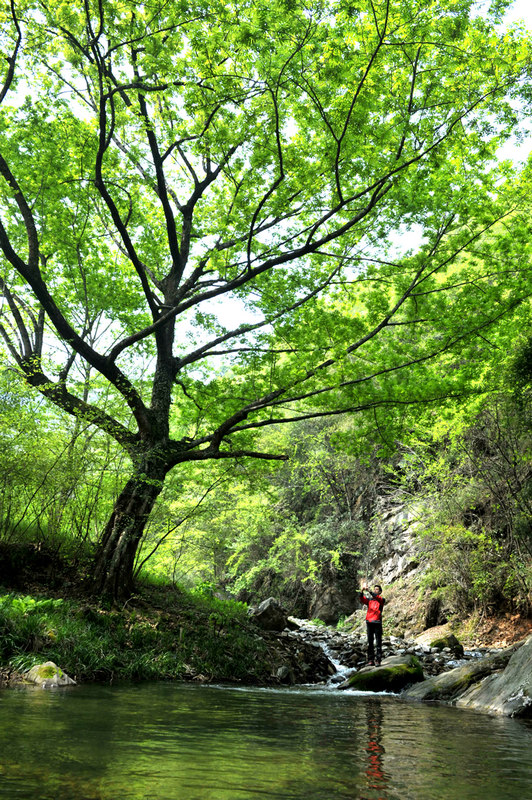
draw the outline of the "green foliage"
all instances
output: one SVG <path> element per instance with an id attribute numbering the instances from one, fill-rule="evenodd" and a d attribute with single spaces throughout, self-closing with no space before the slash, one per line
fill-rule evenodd
<path id="1" fill-rule="evenodd" d="M 422 532 L 424 548 L 428 550 L 431 566 L 424 576 L 422 586 L 431 590 L 434 596 L 443 597 L 455 613 L 464 615 L 474 609 L 479 609 L 493 614 L 503 608 L 517 605 L 519 584 L 518 573 L 512 559 L 495 537 L 484 531 L 472 531 L 460 526 L 449 525 L 444 528 L 427 529 Z"/>
<path id="2" fill-rule="evenodd" d="M 255 675 L 264 678 L 269 668 L 261 662 L 262 646 L 248 626 L 246 610 L 243 604 L 183 593 L 176 597 L 175 592 L 164 611 L 147 611 L 133 608 L 115 611 L 68 601 L 11 594 L 0 596 L 0 662 L 22 671 L 39 662 L 52 659 L 70 675 L 81 680 L 93 679 L 105 680 L 181 678 L 197 673 L 219 678 L 248 679 Z"/>
<path id="3" fill-rule="evenodd" d="M 111 442 L 96 431 L 45 403 L 10 373 L 0 373 L 0 548 L 2 552 L 0 579 L 17 581 L 19 575 L 40 575 L 45 567 L 52 568 L 48 579 L 53 583 L 55 573 L 60 581 L 60 562 L 68 562 L 73 569 L 86 574 L 93 554 L 94 543 L 98 540 L 112 505 L 117 488 L 123 480 L 127 466 L 124 459 Z"/>
<path id="4" fill-rule="evenodd" d="M 7 66 L 0 113 L 0 288 L 5 298 L 0 329 L 7 359 L 34 389 L 75 419 L 77 435 L 95 426 L 127 454 L 138 490 L 124 514 L 116 507 L 112 535 L 95 566 L 95 591 L 130 590 L 137 553 L 157 492 L 138 498 L 148 482 L 160 484 L 179 463 L 190 469 L 209 460 L 280 457 L 259 434 L 268 426 L 317 415 L 360 413 L 359 442 L 383 433 L 391 445 L 406 423 L 406 408 L 426 406 L 468 392 L 485 393 L 487 349 L 504 350 L 511 333 L 505 320 L 516 318 L 530 293 L 530 214 L 508 211 L 525 193 L 507 163 L 496 164 L 497 148 L 516 131 L 519 102 L 528 98 L 530 43 L 518 30 L 499 30 L 499 3 L 481 14 L 472 0 L 362 1 L 355 6 L 329 2 L 229 2 L 154 3 L 134 8 L 120 0 L 97 4 L 52 0 L 42 6 L 26 0 L 2 11 L 1 61 Z M 83 517 L 83 493 L 75 479 L 78 448 L 72 448 L 73 460 L 52 508 L 56 518 L 71 506 L 69 492 L 76 496 L 76 516 L 88 538 L 101 535 L 110 489 L 103 470 L 95 477 L 102 499 Z M 316 531 L 299 531 L 307 575 L 317 574 L 328 553 L 330 571 L 341 568 L 344 549 L 335 533 L 318 543 Z M 219 528 L 201 572 L 219 574 L 228 544 Z M 118 543 L 126 532 L 134 556 L 121 557 Z M 113 463 L 114 452 L 100 452 L 101 462 Z M 403 245 L 418 231 L 419 246 Z M 277 531 L 279 553 L 289 554 Z M 171 532 L 161 527 L 155 543 Z"/>
<path id="5" fill-rule="evenodd" d="M 48 621 L 61 614 L 63 604 L 61 600 L 47 599 L 37 599 L 30 596 L 20 596 L 10 594 L 0 597 L 0 659 L 7 660 L 13 651 L 22 650 L 40 651 L 47 642 L 52 643 L 56 636 L 55 630 Z"/>
<path id="6" fill-rule="evenodd" d="M 446 597 L 455 608 L 462 613 L 475 608 L 490 612 L 506 608 L 528 610 L 531 602 L 530 566 L 532 559 L 530 527 L 531 466 L 530 405 L 523 396 L 517 401 L 509 394 L 492 397 L 474 417 L 470 417 L 469 424 L 448 432 L 442 440 L 434 442 L 431 458 L 425 448 L 425 463 L 421 483 L 416 499 L 425 505 L 419 528 L 430 567 L 424 582 L 425 586 Z"/>
<path id="7" fill-rule="evenodd" d="M 244 496 L 237 494 L 225 513 L 226 527 L 233 533 L 225 567 L 226 583 L 233 592 L 252 597 L 254 602 L 271 594 L 281 597 L 288 607 L 300 615 L 308 614 L 309 599 L 316 587 L 341 582 L 354 583 L 361 549 L 366 537 L 365 523 L 371 514 L 371 499 L 377 489 L 375 480 L 378 470 L 375 465 L 365 465 L 333 443 L 340 432 L 345 434 L 349 426 L 330 422 L 303 422 L 287 427 L 283 433 L 286 439 L 283 443 L 291 449 L 292 457 L 288 463 L 270 475 L 265 475 L 258 485 L 250 483 Z"/>

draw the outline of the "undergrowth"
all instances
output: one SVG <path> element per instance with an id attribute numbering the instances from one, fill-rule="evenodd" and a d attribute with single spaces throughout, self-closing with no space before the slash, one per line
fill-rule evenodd
<path id="1" fill-rule="evenodd" d="M 168 587 L 166 591 L 156 590 L 134 598 L 119 611 L 74 599 L 60 599 L 0 591 L 0 666 L 9 671 L 23 672 L 34 664 L 52 660 L 76 680 L 147 680 L 191 678 L 203 675 L 209 678 L 249 681 L 262 679 L 264 646 L 247 621 L 246 609 L 243 604 L 219 599 L 204 594 L 174 590 Z"/>

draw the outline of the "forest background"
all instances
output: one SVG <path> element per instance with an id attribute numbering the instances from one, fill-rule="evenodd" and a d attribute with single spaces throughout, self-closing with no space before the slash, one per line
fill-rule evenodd
<path id="1" fill-rule="evenodd" d="M 273 593 L 298 615 L 311 615 L 316 598 L 328 586 L 345 586 L 346 614 L 354 588 L 379 559 L 382 508 L 402 506 L 417 523 L 420 558 L 427 565 L 419 591 L 441 598 L 458 613 L 514 611 L 527 616 L 532 607 L 532 382 L 530 168 L 526 160 L 530 110 L 530 40 L 526 28 L 501 23 L 508 4 L 431 3 L 366 3 L 357 10 L 342 4 L 253 4 L 250 9 L 179 4 L 137 14 L 126 4 L 13 4 L 3 19 L 4 80 L 2 92 L 1 209 L 3 368 L 0 377 L 0 582 L 28 593 L 42 577 L 56 593 L 82 586 L 95 597 L 125 602 L 143 582 L 220 592 L 255 603 Z"/>

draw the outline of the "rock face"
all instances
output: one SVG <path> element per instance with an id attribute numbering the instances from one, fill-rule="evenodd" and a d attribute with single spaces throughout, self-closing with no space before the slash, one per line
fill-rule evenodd
<path id="1" fill-rule="evenodd" d="M 472 687 L 459 697 L 456 703 L 457 706 L 484 712 L 512 717 L 532 717 L 532 636 L 530 636 L 518 650 L 512 654 L 505 669 L 502 673 L 491 675 L 480 683 Z"/>
<path id="2" fill-rule="evenodd" d="M 375 667 L 366 667 L 353 674 L 343 683 L 339 685 L 337 689 L 355 689 L 376 692 L 385 691 L 397 693 L 401 691 L 407 686 L 424 680 L 423 669 L 419 660 L 414 655 L 399 655 L 390 657 L 384 660 L 381 666 Z"/>
<path id="3" fill-rule="evenodd" d="M 61 686 L 74 685 L 77 683 L 63 672 L 54 662 L 49 661 L 33 667 L 23 676 L 25 681 L 39 686 L 42 688 L 53 688 Z"/>
<path id="4" fill-rule="evenodd" d="M 336 585 L 322 587 L 315 595 L 311 601 L 309 609 L 309 615 L 313 618 L 318 618 L 328 624 L 333 624 L 337 623 L 341 616 L 349 614 L 357 603 L 358 592 L 353 590 L 352 582 L 349 583 L 338 581 Z"/>
<path id="5" fill-rule="evenodd" d="M 251 611 L 250 615 L 253 621 L 264 630 L 273 631 L 282 631 L 289 626 L 287 612 L 275 598 L 271 597 L 265 600 L 256 608 Z"/>
<path id="6" fill-rule="evenodd" d="M 384 613 L 388 619 L 394 619 L 393 633 L 408 639 L 414 638 L 428 628 L 441 625 L 447 622 L 450 610 L 441 599 L 433 596 L 430 590 L 420 592 L 420 582 L 427 567 L 426 556 L 420 546 L 418 530 L 425 515 L 424 505 L 408 504 L 395 501 L 390 497 L 381 497 L 374 510 L 371 534 L 372 545 L 366 559 L 364 578 L 383 585 L 386 602 Z"/>
<path id="7" fill-rule="evenodd" d="M 380 552 L 372 564 L 373 570 L 377 569 L 380 581 L 384 584 L 392 583 L 419 569 L 420 565 L 416 534 L 419 523 L 419 514 L 417 508 L 409 509 L 401 503 L 391 507 L 383 503 L 375 516 L 379 520 L 375 525 L 374 537 L 381 542 Z"/>

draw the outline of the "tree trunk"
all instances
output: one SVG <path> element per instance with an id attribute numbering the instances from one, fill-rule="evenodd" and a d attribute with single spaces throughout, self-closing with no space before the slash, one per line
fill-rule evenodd
<path id="1" fill-rule="evenodd" d="M 117 499 L 96 555 L 92 585 L 93 594 L 107 598 L 115 602 L 123 601 L 129 597 L 133 589 L 133 578 L 135 559 L 150 513 L 162 489 L 168 468 L 163 464 L 155 462 L 143 464 L 128 481 Z"/>

